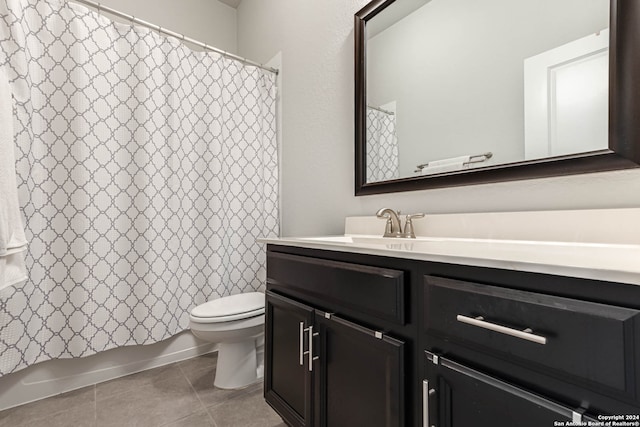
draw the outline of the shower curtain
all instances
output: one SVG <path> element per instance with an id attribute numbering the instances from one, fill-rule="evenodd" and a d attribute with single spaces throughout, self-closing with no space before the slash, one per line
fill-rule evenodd
<path id="1" fill-rule="evenodd" d="M 26 261 L 30 279 L 23 285 L 0 290 L 0 376 L 44 360 L 87 356 L 113 347 L 158 342 L 187 328 L 189 309 L 205 301 L 227 295 L 262 289 L 265 278 L 265 251 L 255 238 L 278 235 L 278 174 L 275 117 L 275 75 L 212 53 L 194 52 L 175 40 L 146 29 L 116 23 L 84 7 L 58 0 L 0 0 L 0 67 L 6 68 L 13 92 L 16 154 L 19 194 L 29 246 Z"/>
<path id="2" fill-rule="evenodd" d="M 396 134 L 396 122 L 395 115 L 371 108 L 367 108 L 366 135 L 366 149 L 367 157 L 366 161 L 367 171 L 367 182 L 371 182 L 382 181 L 399 178 L 399 161 L 398 144 Z"/>

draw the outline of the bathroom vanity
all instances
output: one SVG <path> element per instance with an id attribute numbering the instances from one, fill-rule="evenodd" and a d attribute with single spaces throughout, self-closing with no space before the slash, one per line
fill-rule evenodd
<path id="1" fill-rule="evenodd" d="M 268 239 L 265 375 L 265 399 L 291 426 L 419 426 L 486 427 L 515 426 L 538 427 L 558 425 L 553 422 L 595 422 L 613 414 L 631 422 L 640 422 L 640 261 L 640 245 L 565 244 L 546 242 L 503 242 L 438 238 L 410 241 L 352 236 L 328 238 Z"/>

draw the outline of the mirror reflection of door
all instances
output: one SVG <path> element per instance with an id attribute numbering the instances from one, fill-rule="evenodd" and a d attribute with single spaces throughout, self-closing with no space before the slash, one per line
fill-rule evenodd
<path id="1" fill-rule="evenodd" d="M 524 60 L 525 102 L 525 156 L 526 160 L 604 149 L 608 148 L 608 50 L 609 30 L 598 32 Z"/>
<path id="2" fill-rule="evenodd" d="M 492 167 L 535 159 L 588 152 L 608 148 L 608 65 L 607 54 L 610 0 L 396 0 L 365 23 L 366 104 L 377 108 L 395 100 L 400 109 L 395 125 L 399 175 L 389 178 L 384 175 L 366 175 L 368 183 L 424 175 L 423 165 L 437 165 L 465 157 L 477 159 L 473 162 L 463 162 L 464 169 L 452 173 L 466 173 L 468 169 Z M 541 55 L 590 38 L 597 38 L 601 46 L 578 53 L 570 53 L 545 65 L 542 75 L 546 80 L 544 89 L 534 89 L 547 97 L 534 102 L 543 106 L 542 119 L 543 130 L 534 131 L 545 137 L 534 144 L 529 136 L 535 126 L 530 125 L 531 112 L 525 99 L 524 64 Z M 367 144 L 371 138 L 366 131 L 366 153 L 378 152 Z M 434 175 L 453 172 L 438 170 Z M 378 157 L 378 166 L 384 162 Z"/>

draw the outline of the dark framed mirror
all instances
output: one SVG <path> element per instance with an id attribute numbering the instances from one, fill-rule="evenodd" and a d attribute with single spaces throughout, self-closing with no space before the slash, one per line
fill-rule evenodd
<path id="1" fill-rule="evenodd" d="M 635 168 L 640 166 L 640 2 L 636 0 L 530 0 L 531 10 L 507 10 L 511 4 L 524 4 L 508 0 L 374 0 L 355 14 L 355 195 L 363 195 L 508 181 Z M 542 3 L 558 4 L 564 2 L 570 17 L 577 17 L 575 26 L 559 12 L 543 10 Z M 500 19 L 490 23 L 482 22 L 484 12 Z M 549 28 L 558 28 L 558 39 L 552 39 Z M 488 69 L 485 64 L 498 64 L 498 69 Z M 509 14 L 524 17 L 526 25 Z M 523 51 L 514 50 L 518 44 L 526 45 Z M 543 21 L 531 21 L 537 12 Z M 599 99 L 586 108 L 587 99 Z M 494 39 L 481 40 L 481 32 Z M 440 28 L 443 32 L 424 32 Z"/>

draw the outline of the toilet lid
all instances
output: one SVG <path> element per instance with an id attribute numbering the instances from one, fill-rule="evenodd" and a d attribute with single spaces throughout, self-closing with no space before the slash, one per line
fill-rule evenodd
<path id="1" fill-rule="evenodd" d="M 264 313 L 265 299 L 265 294 L 258 292 L 247 293 L 228 296 L 209 301 L 194 308 L 191 313 L 191 317 L 204 318 L 218 318 L 228 320 L 252 317 Z"/>

